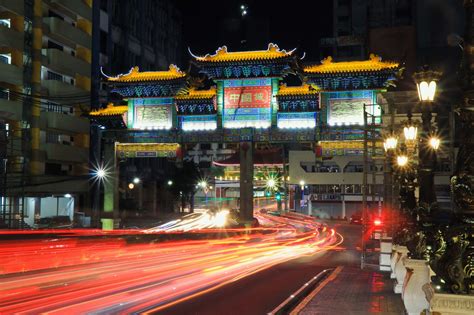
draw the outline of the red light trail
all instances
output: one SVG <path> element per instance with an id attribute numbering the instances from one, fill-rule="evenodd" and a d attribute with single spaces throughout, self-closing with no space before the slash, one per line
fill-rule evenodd
<path id="1" fill-rule="evenodd" d="M 181 240 L 174 237 L 185 235 L 173 228 L 172 234 L 168 231 L 115 231 L 106 233 L 98 230 L 76 230 L 48 231 L 50 237 L 37 239 L 8 240 L 0 242 L 0 314 L 27 314 L 38 313 L 61 314 L 95 313 L 114 314 L 155 311 L 186 300 L 280 263 L 303 256 L 309 255 L 338 246 L 343 239 L 340 235 L 316 222 L 310 217 L 293 213 L 276 216 L 261 210 L 254 214 L 265 227 L 249 229 L 211 229 L 187 231 L 186 235 L 198 236 L 202 239 Z M 167 241 L 148 241 L 155 236 L 168 238 Z M 17 232 L 1 232 L 0 237 Z M 189 222 L 178 222 L 188 229 Z M 27 233 L 40 234 L 39 230 Z M 211 240 L 212 235 L 220 237 Z"/>

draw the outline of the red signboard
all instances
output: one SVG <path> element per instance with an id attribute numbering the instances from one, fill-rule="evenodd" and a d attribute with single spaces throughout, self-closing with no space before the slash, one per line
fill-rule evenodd
<path id="1" fill-rule="evenodd" d="M 271 103 L 271 86 L 248 86 L 244 87 L 226 87 L 224 91 L 225 103 L 225 108 L 269 108 Z"/>

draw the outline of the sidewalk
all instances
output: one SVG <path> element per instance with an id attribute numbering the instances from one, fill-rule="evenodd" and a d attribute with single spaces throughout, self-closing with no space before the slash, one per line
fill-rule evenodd
<path id="1" fill-rule="evenodd" d="M 338 267 L 334 272 L 311 292 L 291 313 L 295 315 L 350 314 L 358 315 L 367 314 L 384 314 L 393 315 L 405 314 L 404 307 L 400 295 L 393 293 L 391 280 L 388 273 L 382 273 L 369 270 L 363 270 L 353 267 Z"/>

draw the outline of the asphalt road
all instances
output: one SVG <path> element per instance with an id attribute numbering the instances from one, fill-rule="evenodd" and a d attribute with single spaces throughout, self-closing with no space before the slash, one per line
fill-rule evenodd
<path id="1" fill-rule="evenodd" d="M 316 254 L 310 257 L 305 257 L 284 263 L 239 280 L 215 290 L 167 308 L 154 314 L 177 314 L 181 315 L 196 314 L 202 315 L 209 314 L 237 314 L 241 315 L 266 314 L 271 311 L 314 276 L 323 270 L 341 265 L 347 265 L 360 266 L 360 251 L 356 250 L 360 247 L 361 231 L 361 226 L 328 222 L 329 227 L 334 227 L 344 238 L 344 242 L 334 249 Z"/>

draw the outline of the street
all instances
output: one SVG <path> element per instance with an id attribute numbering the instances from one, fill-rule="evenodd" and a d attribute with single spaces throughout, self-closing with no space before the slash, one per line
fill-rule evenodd
<path id="1" fill-rule="evenodd" d="M 262 209 L 254 213 L 265 226 L 251 229 L 231 229 L 223 230 L 210 228 L 193 230 L 185 233 L 176 232 L 143 230 L 128 230 L 105 232 L 94 230 L 79 230 L 49 231 L 42 235 L 33 231 L 4 242 L 0 249 L 1 282 L 0 313 L 15 313 L 24 311 L 58 313 L 94 313 L 158 311 L 184 313 L 197 311 L 192 298 L 198 296 L 203 313 L 211 314 L 229 310 L 228 301 L 234 301 L 235 305 L 240 305 L 239 300 L 249 301 L 247 312 L 259 313 L 281 302 L 289 294 L 322 269 L 343 261 L 350 263 L 355 260 L 337 254 L 332 250 L 341 248 L 342 236 L 334 230 L 307 216 L 295 213 L 276 215 Z M 203 220 L 213 223 L 221 221 L 221 212 L 214 215 L 203 214 L 165 225 L 161 229 L 187 228 L 194 224 L 201 226 Z M 167 310 L 168 306 L 175 305 L 186 309 Z M 19 245 L 23 251 L 17 251 Z"/>
<path id="2" fill-rule="evenodd" d="M 360 245 L 361 225 L 340 224 L 335 221 L 327 225 L 334 227 L 344 238 L 344 242 L 334 249 L 318 253 L 309 257 L 304 257 L 280 264 L 227 285 L 216 290 L 170 307 L 154 314 L 231 314 L 266 314 L 272 310 L 309 280 L 324 269 L 331 268 L 342 265 L 360 266 L 360 252 L 355 248 Z"/>

